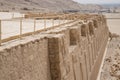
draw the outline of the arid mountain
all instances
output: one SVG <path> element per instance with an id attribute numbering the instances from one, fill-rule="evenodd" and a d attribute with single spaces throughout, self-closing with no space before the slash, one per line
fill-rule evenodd
<path id="1" fill-rule="evenodd" d="M 102 6 L 106 9 L 110 10 L 111 12 L 120 13 L 120 3 L 116 4 L 104 4 L 100 6 Z"/>
<path id="2" fill-rule="evenodd" d="M 80 4 L 76 2 L 75 2 L 72 0 L 0 0 L 0 9 L 3 10 L 11 10 L 15 11 L 22 10 L 29 10 L 36 11 L 34 10 L 41 11 L 58 11 L 69 10 L 73 10 L 88 9 L 100 9 L 101 7 L 97 5 L 86 5 Z"/>

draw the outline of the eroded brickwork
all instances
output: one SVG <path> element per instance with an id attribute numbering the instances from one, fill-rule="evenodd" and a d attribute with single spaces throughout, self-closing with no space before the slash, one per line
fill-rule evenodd
<path id="1" fill-rule="evenodd" d="M 105 48 L 108 40 L 109 32 L 104 16 L 99 15 L 101 16 L 96 15 L 95 17 L 87 19 L 88 20 L 78 20 L 74 23 L 70 25 L 64 26 L 47 31 L 46 31 L 39 35 L 43 36 L 43 38 L 37 39 L 33 40 L 35 41 L 30 41 L 26 43 L 19 44 L 15 46 L 10 46 L 9 48 L 5 48 L 1 49 L 0 54 L 0 80 L 96 80 L 101 63 Z"/>
<path id="2" fill-rule="evenodd" d="M 48 79 L 50 80 L 50 70 L 48 54 L 48 43 L 47 45 L 48 41 L 45 39 L 40 39 L 32 41 L 31 41 L 27 43 L 23 43 L 23 44 L 5 48 L 3 51 L 0 51 L 0 80 L 48 80 Z"/>

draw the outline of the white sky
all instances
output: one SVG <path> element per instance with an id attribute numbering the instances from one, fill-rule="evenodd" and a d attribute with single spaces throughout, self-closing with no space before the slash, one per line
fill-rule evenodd
<path id="1" fill-rule="evenodd" d="M 73 1 L 77 1 L 81 3 L 88 4 L 86 3 L 91 3 L 104 4 L 108 4 L 106 3 L 114 4 L 112 3 L 120 4 L 120 0 L 75 0 Z"/>

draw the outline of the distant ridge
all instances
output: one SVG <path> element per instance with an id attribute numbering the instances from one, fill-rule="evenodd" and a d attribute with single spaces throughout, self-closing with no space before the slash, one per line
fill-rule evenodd
<path id="1" fill-rule="evenodd" d="M 102 4 L 100 5 L 104 7 L 102 8 L 120 8 L 120 4 L 119 3 L 117 4 Z"/>
<path id="2" fill-rule="evenodd" d="M 93 9 L 91 10 L 96 9 L 101 9 L 102 7 L 98 5 L 84 5 L 76 2 L 72 0 L 0 0 L 0 10 L 3 11 L 40 11 L 44 12 L 45 10 L 45 12 L 50 11 L 55 11 L 53 12 L 68 10 L 81 10 L 88 9 L 90 10 Z"/>

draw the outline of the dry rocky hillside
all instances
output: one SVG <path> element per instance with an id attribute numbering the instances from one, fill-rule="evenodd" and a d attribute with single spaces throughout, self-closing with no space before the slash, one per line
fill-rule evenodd
<path id="1" fill-rule="evenodd" d="M 76 2 L 75 2 L 72 0 L 0 0 L 0 10 L 3 11 L 12 11 L 10 10 L 15 11 L 21 11 L 19 10 L 24 11 L 28 10 L 27 11 L 29 10 L 32 11 L 58 11 L 69 10 L 73 10 L 88 9 L 101 9 L 101 6 L 95 5 L 86 5 L 80 4 Z"/>

